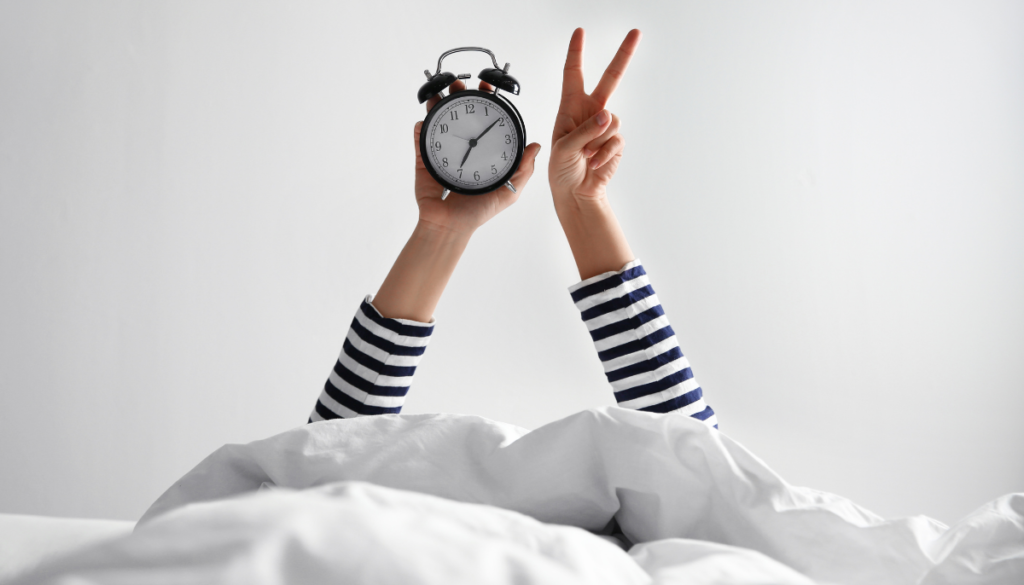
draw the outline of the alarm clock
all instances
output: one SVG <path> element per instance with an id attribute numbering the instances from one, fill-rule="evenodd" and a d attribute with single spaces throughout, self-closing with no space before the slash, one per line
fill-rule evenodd
<path id="1" fill-rule="evenodd" d="M 418 97 L 420 104 L 435 96 L 443 97 L 427 114 L 421 128 L 419 148 L 425 168 L 444 189 L 442 200 L 451 192 L 467 195 L 480 195 L 504 186 L 516 193 L 511 179 L 521 163 L 526 143 L 526 132 L 520 113 L 502 92 L 518 96 L 520 89 L 518 81 L 508 73 L 509 62 L 501 69 L 491 50 L 479 47 L 459 47 L 443 53 L 438 60 L 436 72 L 424 71 L 428 81 L 419 90 Z M 458 79 L 467 79 L 472 76 L 467 73 L 457 75 L 441 70 L 443 58 L 462 51 L 478 51 L 490 56 L 493 67 L 482 69 L 477 78 L 493 86 L 493 92 L 469 89 L 444 95 L 444 90 Z"/>

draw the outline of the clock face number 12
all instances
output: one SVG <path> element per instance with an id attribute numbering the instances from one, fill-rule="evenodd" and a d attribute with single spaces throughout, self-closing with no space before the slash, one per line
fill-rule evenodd
<path id="1" fill-rule="evenodd" d="M 442 184 L 450 184 L 454 191 L 469 194 L 483 193 L 499 187 L 509 180 L 517 167 L 523 151 L 521 124 L 507 103 L 502 103 L 486 92 L 468 90 L 449 95 L 431 111 L 421 132 L 426 159 L 425 164 Z"/>

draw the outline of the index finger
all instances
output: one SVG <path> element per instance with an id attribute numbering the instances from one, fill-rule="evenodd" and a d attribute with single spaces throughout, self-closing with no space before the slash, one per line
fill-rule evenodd
<path id="1" fill-rule="evenodd" d="M 599 107 L 603 108 L 624 75 L 626 69 L 640 41 L 642 34 L 638 29 L 633 29 L 628 33 L 611 62 L 606 69 L 599 83 L 590 96 L 598 101 Z"/>
<path id="2" fill-rule="evenodd" d="M 584 92 L 583 67 L 583 54 L 585 31 L 581 28 L 576 28 L 571 38 L 565 63 L 563 73 L 563 80 L 562 95 L 565 96 Z"/>

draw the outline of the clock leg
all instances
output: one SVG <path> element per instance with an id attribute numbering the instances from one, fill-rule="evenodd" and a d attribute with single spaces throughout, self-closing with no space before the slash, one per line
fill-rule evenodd
<path id="1" fill-rule="evenodd" d="M 442 195 L 441 199 L 444 200 L 446 199 L 450 192 L 450 190 L 446 188 L 443 192 Z"/>
<path id="2" fill-rule="evenodd" d="M 512 181 L 507 181 L 504 186 L 514 193 L 518 193 L 517 192 L 514 186 L 511 182 Z"/>

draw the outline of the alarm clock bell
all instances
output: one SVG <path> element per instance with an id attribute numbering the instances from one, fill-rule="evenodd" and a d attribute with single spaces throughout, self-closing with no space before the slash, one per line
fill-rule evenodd
<path id="1" fill-rule="evenodd" d="M 478 76 L 480 80 L 488 83 L 497 89 L 518 96 L 520 92 L 520 86 L 518 80 L 507 72 L 510 64 L 506 63 L 504 68 L 499 68 L 495 57 L 490 50 L 479 47 L 460 47 L 445 52 L 439 58 L 436 72 L 432 75 L 427 69 L 424 72 L 428 80 L 419 90 L 417 95 L 419 103 L 423 103 L 432 97 L 441 93 L 458 79 L 469 79 L 471 74 L 462 74 L 456 75 L 451 72 L 441 71 L 441 65 L 444 58 L 451 54 L 466 51 L 477 51 L 486 53 L 490 56 L 494 67 L 483 69 Z"/>

